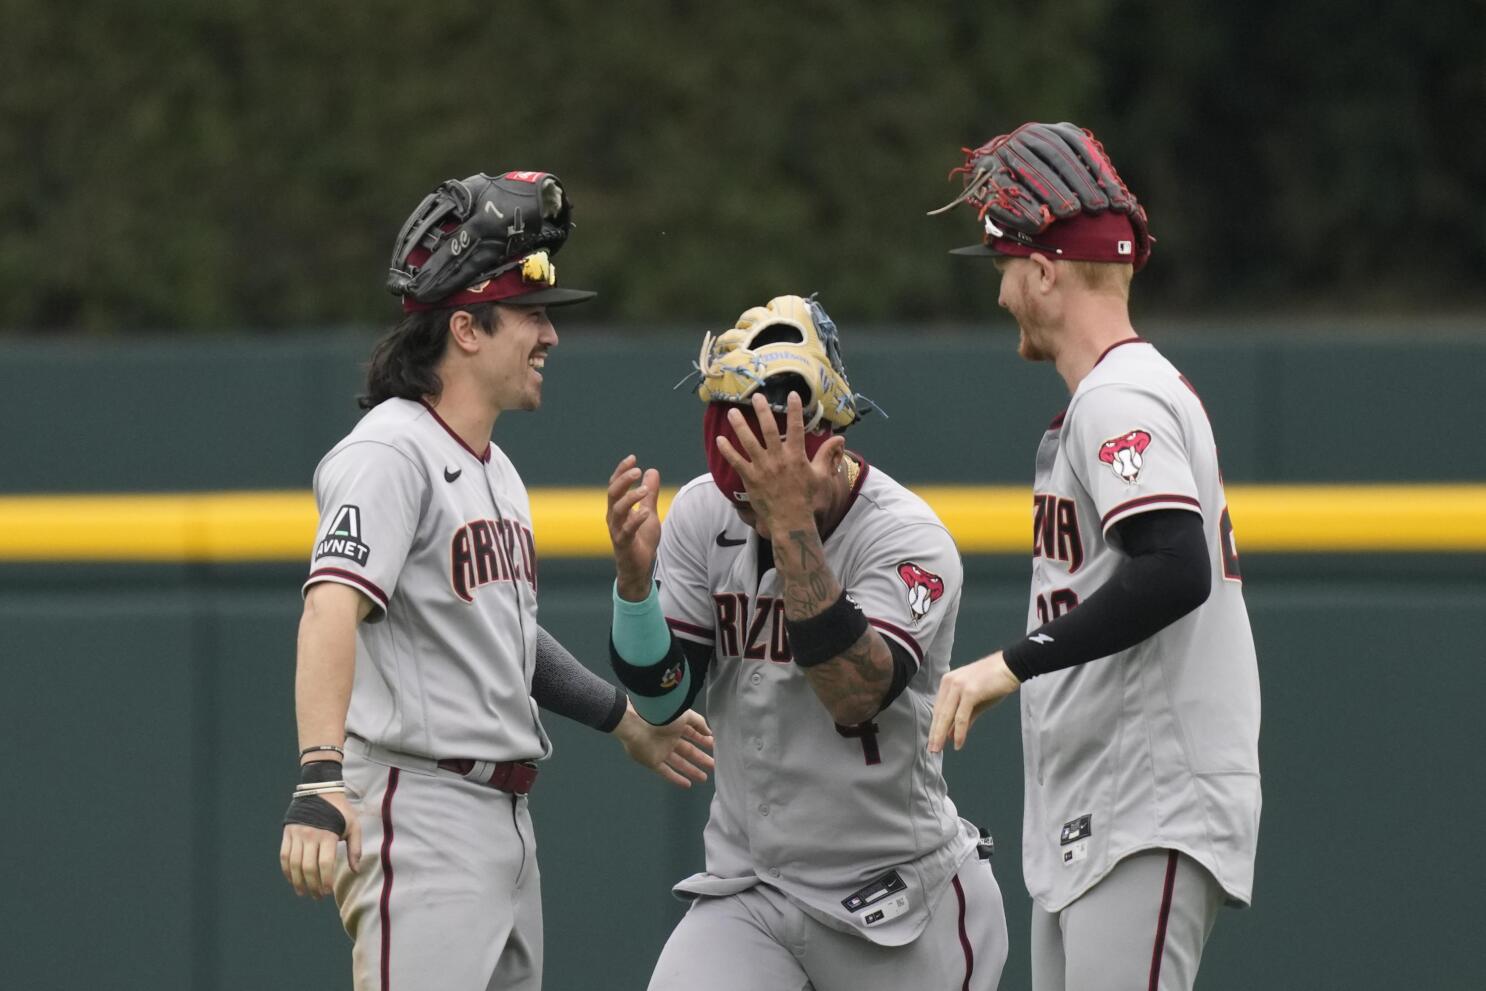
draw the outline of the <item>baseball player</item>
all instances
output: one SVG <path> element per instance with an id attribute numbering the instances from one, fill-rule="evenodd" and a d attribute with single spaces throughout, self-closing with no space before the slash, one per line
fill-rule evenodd
<path id="1" fill-rule="evenodd" d="M 1022 358 L 1053 363 L 1072 397 L 1046 430 L 1036 456 L 1032 586 L 1025 638 L 944 676 L 934 708 L 929 749 L 961 744 L 978 713 L 1020 688 L 1025 762 L 1024 875 L 1034 902 L 1032 929 L 1033 987 L 1038 990 L 1190 989 L 1220 904 L 1250 902 L 1261 801 L 1257 746 L 1260 706 L 1256 661 L 1212 428 L 1192 384 L 1132 328 L 1128 313 L 1128 284 L 1152 250 L 1146 215 L 1092 134 L 1073 125 L 1030 123 L 969 153 L 960 201 L 976 208 L 983 241 L 954 253 L 992 256 L 1000 275 L 1000 302 L 1017 320 Z"/>
<path id="2" fill-rule="evenodd" d="M 538 706 L 618 736 L 631 756 L 679 785 L 706 778 L 708 730 L 696 713 L 684 713 L 675 729 L 659 732 L 640 719 L 621 692 L 586 670 L 537 624 L 537 548 L 526 491 L 513 465 L 490 438 L 501 412 L 539 408 L 546 359 L 558 342 L 546 308 L 584 301 L 594 293 L 558 287 L 552 260 L 571 230 L 571 206 L 556 175 L 515 171 L 446 182 L 421 202 L 397 236 L 388 285 L 401 298 L 405 317 L 374 351 L 362 406 L 371 411 L 320 461 L 314 484 L 320 519 L 299 631 L 296 694 L 302 777 L 286 815 L 280 857 L 282 870 L 298 894 L 334 893 L 353 946 L 354 985 L 363 991 L 538 989 L 542 972 L 542 915 L 528 796 L 552 747 L 539 719 Z"/>
<path id="3" fill-rule="evenodd" d="M 650 989 L 870 991 L 909 988 L 995 989 L 1007 954 L 1003 906 L 989 860 L 990 841 L 955 812 L 941 773 L 941 758 L 925 750 L 932 692 L 948 666 L 961 590 L 961 563 L 951 536 L 924 502 L 845 446 L 838 432 L 856 421 L 862 400 L 847 384 L 834 325 L 816 301 L 783 295 L 744 313 L 732 329 L 704 341 L 699 366 L 708 472 L 681 487 L 662 527 L 655 506 L 660 477 L 626 456 L 610 479 L 608 521 L 616 559 L 612 661 L 643 717 L 660 724 L 675 718 L 702 692 L 718 735 L 716 791 L 704 837 L 705 869 L 674 888 L 691 906 L 665 945 L 653 972 Z"/>

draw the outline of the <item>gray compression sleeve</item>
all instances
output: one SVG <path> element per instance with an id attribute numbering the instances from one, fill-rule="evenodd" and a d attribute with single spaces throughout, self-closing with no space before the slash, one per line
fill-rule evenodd
<path id="1" fill-rule="evenodd" d="M 627 698 L 624 692 L 593 673 L 580 662 L 540 625 L 537 630 L 535 666 L 532 685 L 532 697 L 541 708 L 606 733 L 617 727 L 626 710 Z"/>

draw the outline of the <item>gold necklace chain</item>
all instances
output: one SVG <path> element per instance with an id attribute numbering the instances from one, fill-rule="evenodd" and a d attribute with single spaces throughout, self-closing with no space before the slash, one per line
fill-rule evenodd
<path id="1" fill-rule="evenodd" d="M 860 466 L 854 458 L 849 454 L 844 456 L 846 477 L 849 489 L 854 489 L 858 478 L 860 474 Z"/>

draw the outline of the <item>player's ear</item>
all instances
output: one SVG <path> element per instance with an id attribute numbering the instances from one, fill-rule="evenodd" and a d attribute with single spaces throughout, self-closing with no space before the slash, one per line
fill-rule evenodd
<path id="1" fill-rule="evenodd" d="M 1059 273 L 1055 264 L 1051 259 L 1039 252 L 1033 252 L 1029 259 L 1036 268 L 1037 272 L 1037 287 L 1038 291 L 1045 294 L 1051 291 L 1057 283 Z"/>
<path id="2" fill-rule="evenodd" d="M 473 353 L 478 350 L 478 339 L 481 335 L 477 320 L 470 312 L 460 309 L 451 313 L 448 320 L 449 335 L 454 347 L 465 353 Z"/>

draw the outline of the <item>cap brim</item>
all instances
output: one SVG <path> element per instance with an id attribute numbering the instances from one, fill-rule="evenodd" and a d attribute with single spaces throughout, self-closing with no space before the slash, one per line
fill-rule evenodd
<path id="1" fill-rule="evenodd" d="M 949 254 L 963 256 L 986 257 L 993 257 L 1000 256 L 1004 253 L 992 249 L 983 244 L 975 244 L 949 250 Z"/>
<path id="2" fill-rule="evenodd" d="M 597 292 L 559 287 L 550 287 L 500 300 L 498 302 L 517 305 L 536 306 L 556 306 L 573 304 L 587 301 L 595 297 Z"/>

